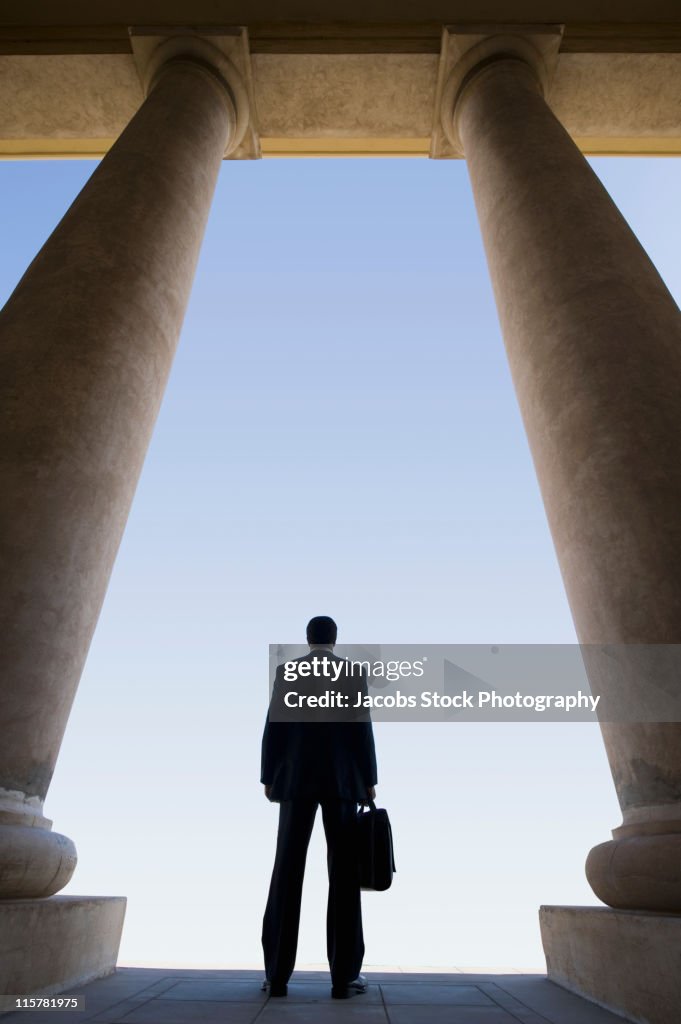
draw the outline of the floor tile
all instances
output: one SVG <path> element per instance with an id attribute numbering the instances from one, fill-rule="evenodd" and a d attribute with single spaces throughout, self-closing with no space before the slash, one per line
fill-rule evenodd
<path id="1" fill-rule="evenodd" d="M 505 1010 L 495 1006 L 447 1006 L 443 1005 L 431 1006 L 413 1006 L 401 1005 L 388 1008 L 390 1024 L 518 1024 L 517 1019 Z"/>
<path id="2" fill-rule="evenodd" d="M 494 1006 L 493 1001 L 475 985 L 457 984 L 442 984 L 426 982 L 413 982 L 409 983 L 395 982 L 381 982 L 381 988 L 386 1006 L 391 1007 L 395 1005 L 418 1005 L 473 1006 L 477 1005 L 488 1006 Z"/>
<path id="3" fill-rule="evenodd" d="M 347 1024 L 389 1024 L 383 1005 L 363 1003 L 361 996 L 346 1000 L 334 1001 L 330 999 L 323 1003 L 290 1002 L 286 999 L 277 999 L 269 1000 L 258 1019 L 257 1024 Z"/>
<path id="4" fill-rule="evenodd" d="M 516 976 L 504 980 L 503 988 L 517 1000 L 554 1024 L 622 1024 L 622 1017 L 562 988 L 545 978 L 537 978 Z"/>
<path id="5" fill-rule="evenodd" d="M 397 982 L 416 981 L 424 983 L 453 983 L 461 980 L 458 971 L 447 971 L 441 969 L 437 971 L 434 970 L 424 973 L 417 971 L 412 971 L 406 970 L 397 974 L 384 974 L 381 979 L 390 982 Z M 364 971 L 362 972 L 368 976 L 368 972 Z"/>
<path id="6" fill-rule="evenodd" d="M 136 991 L 112 995 L 101 1003 L 101 996 L 98 991 L 93 996 L 98 1002 L 98 1008 L 94 1014 L 87 1018 L 85 1024 L 109 1024 L 125 1016 L 128 1012 L 145 1003 L 160 997 L 167 989 L 172 987 L 179 979 L 171 974 L 167 974 L 158 978 L 150 984 L 146 984 L 141 979 Z M 89 992 L 86 996 L 86 1008 L 92 1005 L 88 1001 Z"/>
<path id="7" fill-rule="evenodd" d="M 268 996 L 261 990 L 262 978 L 252 980 L 204 978 L 205 979 L 181 979 L 161 993 L 158 998 L 164 1000 L 205 1001 L 263 1002 Z"/>
<path id="8" fill-rule="evenodd" d="M 191 1001 L 153 999 L 131 1010 L 123 1016 L 115 1018 L 121 1024 L 253 1024 L 261 1009 L 259 1004 L 201 1000 Z"/>
<path id="9" fill-rule="evenodd" d="M 493 983 L 481 981 L 478 986 L 497 1005 L 508 1012 L 520 1024 L 546 1024 L 546 1019 L 517 999 L 501 984 L 497 981 Z"/>

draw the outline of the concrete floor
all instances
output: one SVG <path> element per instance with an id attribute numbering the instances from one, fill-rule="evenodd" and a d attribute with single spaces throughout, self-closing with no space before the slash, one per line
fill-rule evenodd
<path id="1" fill-rule="evenodd" d="M 364 971 L 371 985 L 365 994 L 343 1001 L 331 999 L 329 974 L 320 970 L 295 971 L 286 999 L 269 999 L 259 990 L 264 972 L 256 970 L 207 970 L 123 967 L 114 974 L 64 994 L 84 994 L 85 1008 L 80 1011 L 36 1011 L 20 1011 L 2 1015 L 3 1023 L 42 1024 L 52 1018 L 56 1024 L 117 1024 L 283 1024 L 287 1022 L 302 1024 L 404 1024 L 621 1024 L 622 1019 L 550 983 L 542 973 L 527 973 L 511 968 L 489 973 L 470 973 L 470 969 L 454 969 L 450 972 L 412 972 L 401 968 Z"/>

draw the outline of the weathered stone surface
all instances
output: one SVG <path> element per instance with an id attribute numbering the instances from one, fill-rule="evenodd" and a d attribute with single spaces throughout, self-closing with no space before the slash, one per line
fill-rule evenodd
<path id="1" fill-rule="evenodd" d="M 681 609 L 681 439 L 677 424 L 681 398 L 681 315 L 662 279 L 605 189 L 547 105 L 531 67 L 517 59 L 498 59 L 481 67 L 462 89 L 455 114 L 472 184 L 513 379 L 578 637 L 583 644 L 618 644 L 623 654 L 611 681 L 614 696 L 626 699 L 628 722 L 603 722 L 603 735 L 624 818 L 626 837 L 643 834 L 635 870 L 617 874 L 617 906 L 681 911 L 681 859 L 669 854 L 681 825 L 681 723 L 636 721 L 636 709 L 645 707 L 648 688 L 657 685 L 659 664 L 655 657 L 639 659 L 639 645 L 677 644 Z M 613 888 L 596 890 L 606 900 Z M 627 644 L 637 657 L 627 662 Z"/>
<path id="2" fill-rule="evenodd" d="M 48 899 L 0 900 L 0 995 L 48 994 L 67 991 L 69 987 L 83 984 L 111 973 L 116 965 L 126 905 L 125 897 L 54 896 Z"/>
<path id="3" fill-rule="evenodd" d="M 264 156 L 348 154 L 429 155 L 435 112 L 441 26 L 433 24 L 403 52 L 409 25 L 398 35 L 385 34 L 372 44 L 366 41 L 359 26 L 334 44 L 333 28 L 314 39 L 278 36 L 259 42 L 257 25 L 251 35 L 251 60 L 262 151 Z M 13 44 L 13 52 L 0 52 L 0 156 L 102 156 L 130 120 L 143 98 L 128 38 L 122 33 L 120 39 L 83 41 L 78 52 L 47 52 L 38 52 L 30 39 Z M 674 44 L 678 51 L 664 52 L 665 40 L 652 41 L 662 52 L 606 52 L 607 36 L 592 43 L 590 52 L 561 51 L 549 97 L 551 106 L 580 148 L 588 154 L 681 153 L 681 38 Z M 547 15 L 538 14 L 538 25 L 547 21 Z"/>
<path id="4" fill-rule="evenodd" d="M 540 924 L 549 978 L 556 983 L 640 1024 L 678 1024 L 681 1004 L 681 915 L 674 915 L 614 910 L 602 907 L 575 907 L 545 906 L 540 909 Z"/>
<path id="5" fill-rule="evenodd" d="M 0 634 L 0 724 L 0 834 L 0 898 L 44 896 L 65 884 L 76 860 L 74 844 L 51 830 L 42 807 L 160 404 L 179 335 L 218 172 L 236 116 L 227 88 L 205 64 L 191 59 L 167 63 L 144 103 L 28 268 L 0 315 L 0 443 L 3 485 L 0 494 Z"/>
<path id="6" fill-rule="evenodd" d="M 70 838 L 42 827 L 2 824 L 0 830 L 0 891 L 19 898 L 48 897 L 62 889 L 70 880 L 76 867 L 77 857 L 75 845 Z"/>
<path id="7" fill-rule="evenodd" d="M 605 842 L 594 847 L 587 857 L 586 872 L 589 883 L 597 896 L 611 907 L 620 908 L 666 911 L 681 908 L 681 832 L 666 834 L 634 835 Z"/>

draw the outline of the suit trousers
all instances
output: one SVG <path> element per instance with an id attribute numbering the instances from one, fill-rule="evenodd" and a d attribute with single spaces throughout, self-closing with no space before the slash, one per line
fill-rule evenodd
<path id="1" fill-rule="evenodd" d="M 275 984 L 286 984 L 294 969 L 297 947 L 303 880 L 308 847 L 318 806 L 320 802 L 327 845 L 327 861 L 329 884 L 327 911 L 327 952 L 333 986 L 344 986 L 359 975 L 365 950 L 363 938 L 359 871 L 355 837 L 357 802 L 339 798 L 301 799 L 281 801 L 275 861 L 263 923 L 262 940 L 267 980 Z"/>

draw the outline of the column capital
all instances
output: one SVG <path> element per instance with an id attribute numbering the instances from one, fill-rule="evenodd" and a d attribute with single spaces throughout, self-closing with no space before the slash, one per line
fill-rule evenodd
<path id="1" fill-rule="evenodd" d="M 563 29 L 563 25 L 535 25 L 459 26 L 445 26 L 443 31 L 435 106 L 435 112 L 430 157 L 435 158 L 458 158 L 464 156 L 456 122 L 457 105 L 460 97 L 477 73 L 499 60 L 508 59 L 522 62 L 532 71 L 543 93 L 546 98 L 556 68 Z"/>
<path id="2" fill-rule="evenodd" d="M 151 91 L 164 67 L 183 61 L 192 62 L 203 68 L 222 84 L 230 109 L 232 125 L 224 158 L 259 158 L 261 154 L 257 129 L 255 125 L 251 67 L 247 32 L 245 28 L 221 29 L 211 33 L 195 34 L 185 28 L 173 32 L 166 29 L 130 27 L 129 32 L 134 57 L 145 98 Z"/>

